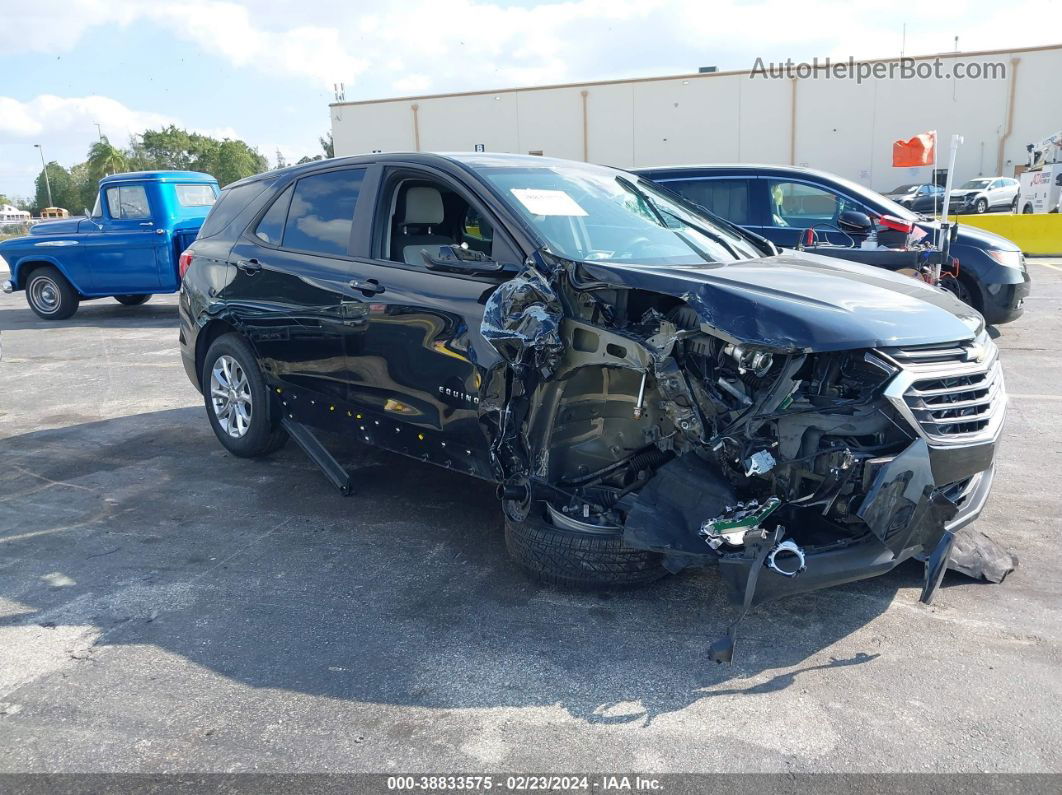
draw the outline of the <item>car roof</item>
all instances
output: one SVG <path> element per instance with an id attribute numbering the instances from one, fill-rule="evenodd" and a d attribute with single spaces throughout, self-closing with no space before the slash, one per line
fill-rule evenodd
<path id="1" fill-rule="evenodd" d="M 130 181 L 192 182 L 218 182 L 212 175 L 200 172 L 177 170 L 157 170 L 155 171 L 141 171 L 121 173 L 103 177 L 98 183 L 102 185 Z"/>
<path id="2" fill-rule="evenodd" d="M 819 170 L 797 166 L 773 164 L 741 163 L 722 164 L 718 163 L 711 164 L 687 164 L 632 168 L 633 173 L 643 175 L 649 173 L 674 172 L 676 173 L 704 171 L 732 171 L 767 172 L 805 175 L 825 179 L 836 179 L 835 175 Z"/>
<path id="3" fill-rule="evenodd" d="M 225 186 L 229 188 L 252 183 L 261 180 L 289 176 L 295 176 L 328 168 L 395 163 L 411 163 L 429 166 L 438 166 L 454 164 L 470 169 L 493 167 L 512 167 L 543 168 L 577 165 L 589 169 L 610 169 L 610 167 L 570 160 L 533 155 L 496 152 L 394 152 L 364 154 L 311 161 L 251 176 Z"/>

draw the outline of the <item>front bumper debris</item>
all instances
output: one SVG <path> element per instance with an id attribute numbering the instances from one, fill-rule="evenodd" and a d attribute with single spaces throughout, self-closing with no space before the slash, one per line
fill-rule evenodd
<path id="1" fill-rule="evenodd" d="M 740 605 L 740 612 L 724 637 L 713 643 L 708 656 L 718 663 L 732 660 L 737 625 L 751 607 L 796 594 L 831 587 L 884 574 L 911 557 L 927 561 L 921 601 L 930 603 L 941 581 L 953 549 L 956 531 L 975 519 L 984 506 L 992 481 L 993 469 L 972 475 L 963 490 L 938 486 L 934 479 L 931 451 L 924 439 L 918 439 L 879 469 L 858 513 L 870 530 L 862 538 L 839 540 L 836 544 L 802 548 L 802 567 L 797 577 L 788 571 L 777 572 L 766 564 L 772 552 L 784 544 L 785 529 L 748 531 L 742 549 L 722 555 L 719 561 L 720 573 L 729 587 L 732 599 Z"/>

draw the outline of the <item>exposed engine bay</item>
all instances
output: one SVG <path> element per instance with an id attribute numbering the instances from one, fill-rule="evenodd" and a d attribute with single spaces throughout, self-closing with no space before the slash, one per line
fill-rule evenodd
<path id="1" fill-rule="evenodd" d="M 496 462 L 503 471 L 501 493 L 507 515 L 521 521 L 542 508 L 550 525 L 577 533 L 621 533 L 624 545 L 659 553 L 668 571 L 717 562 L 744 614 L 754 603 L 874 575 L 914 556 L 928 560 L 922 601 L 930 601 L 941 578 L 964 507 L 975 516 L 990 486 L 992 448 L 1005 401 L 992 346 L 978 366 L 955 363 L 969 354 L 962 343 L 889 352 L 872 348 L 817 352 L 786 344 L 747 343 L 712 325 L 693 295 L 688 300 L 588 280 L 574 262 L 553 279 L 533 270 L 504 286 L 488 305 L 483 334 L 513 366 L 515 396 L 494 426 Z M 920 418 L 903 409 L 919 391 L 887 396 L 908 382 L 907 359 L 930 374 L 958 375 L 930 382 Z M 984 441 L 976 455 L 949 456 L 947 435 Z M 732 658 L 734 628 L 711 652 L 718 662 Z M 919 427 L 937 428 L 937 441 Z"/>

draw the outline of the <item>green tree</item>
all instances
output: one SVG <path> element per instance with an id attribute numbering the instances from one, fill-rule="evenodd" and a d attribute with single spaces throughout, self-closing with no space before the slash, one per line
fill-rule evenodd
<path id="1" fill-rule="evenodd" d="M 192 170 L 206 172 L 217 178 L 222 185 L 267 170 L 269 165 L 264 157 L 241 140 L 217 139 L 196 133 L 190 133 L 172 125 L 160 130 L 148 130 L 142 134 L 133 149 L 142 168 Z"/>
<path id="2" fill-rule="evenodd" d="M 81 212 L 85 209 L 92 210 L 98 193 L 98 180 L 93 178 L 89 171 L 88 163 L 80 163 L 72 166 L 69 170 L 72 198 L 68 208 L 72 214 Z"/>
<path id="3" fill-rule="evenodd" d="M 67 208 L 76 207 L 79 195 L 75 189 L 69 172 L 54 160 L 46 165 L 48 178 L 46 182 L 44 168 L 38 175 L 35 182 L 35 194 L 32 211 L 37 215 L 44 207 L 53 206 Z M 51 205 L 49 202 L 48 185 L 51 189 Z"/>
<path id="4" fill-rule="evenodd" d="M 90 146 L 86 163 L 90 176 L 97 180 L 105 176 L 124 172 L 128 170 L 125 154 L 119 149 L 111 145 L 108 139 L 104 136 Z"/>
<path id="5" fill-rule="evenodd" d="M 335 157 L 334 152 L 334 146 L 333 135 L 331 131 L 328 131 L 325 135 L 319 138 L 320 144 L 324 152 L 324 156 L 330 159 Z"/>

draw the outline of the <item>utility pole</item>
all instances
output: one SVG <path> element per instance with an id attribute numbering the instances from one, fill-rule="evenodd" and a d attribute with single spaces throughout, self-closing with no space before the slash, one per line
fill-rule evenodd
<path id="1" fill-rule="evenodd" d="M 50 181 L 47 170 L 47 165 L 44 158 L 42 145 L 38 144 L 34 144 L 33 146 L 39 150 L 42 162 L 48 197 L 49 207 L 54 206 L 50 185 Z"/>
<path id="2" fill-rule="evenodd" d="M 92 123 L 96 126 L 97 126 L 99 139 L 101 142 L 104 140 L 104 136 L 102 135 L 102 131 L 101 124 L 97 122 Z"/>

